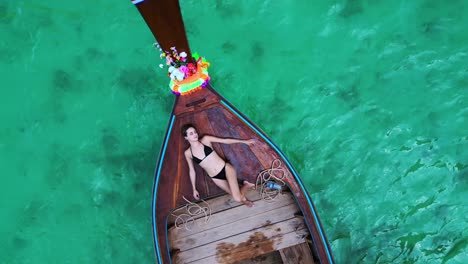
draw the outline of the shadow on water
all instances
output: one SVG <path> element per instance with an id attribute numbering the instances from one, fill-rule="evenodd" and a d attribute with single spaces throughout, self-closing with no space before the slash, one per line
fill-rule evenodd
<path id="1" fill-rule="evenodd" d="M 25 205 L 16 220 L 16 227 L 12 236 L 3 237 L 2 247 L 0 251 L 2 255 L 2 261 L 7 261 L 4 263 L 13 263 L 13 260 L 24 258 L 23 251 L 27 249 L 33 244 L 31 239 L 36 227 L 42 219 L 47 217 L 49 214 L 53 213 L 50 209 L 50 204 L 41 200 L 37 200 L 32 200 Z"/>
<path id="2" fill-rule="evenodd" d="M 63 93 L 70 92 L 76 92 L 80 91 L 80 82 L 72 77 L 73 75 L 63 69 L 56 69 L 52 74 L 52 86 L 53 84 L 54 92 L 58 95 L 63 95 Z"/>
<path id="3" fill-rule="evenodd" d="M 110 127 L 102 129 L 101 134 L 101 144 L 106 154 L 107 155 L 111 155 L 114 153 L 118 153 L 120 141 L 118 137 L 118 133 L 114 128 Z"/>
<path id="4" fill-rule="evenodd" d="M 51 190 L 57 190 L 63 182 L 65 180 L 70 176 L 70 170 L 71 172 L 70 164 L 72 160 L 68 158 L 69 156 L 68 152 L 66 148 L 56 143 L 51 146 L 48 159 L 49 163 L 48 169 L 45 175 L 45 179 L 47 184 Z"/>
<path id="5" fill-rule="evenodd" d="M 153 164 L 156 158 L 154 153 L 138 151 L 127 153 L 122 154 L 114 153 L 107 153 L 104 158 L 95 156 L 91 158 L 94 163 L 102 164 L 104 161 L 106 168 L 110 169 L 112 175 L 116 177 L 120 177 L 118 171 L 121 169 L 129 171 L 135 174 L 135 176 L 146 175 L 150 172 L 151 174 L 153 169 Z M 141 178 L 137 178 L 136 180 Z M 144 179 L 145 181 L 148 179 Z"/>
<path id="6" fill-rule="evenodd" d="M 352 109 L 353 109 L 361 105 L 360 99 L 359 98 L 359 94 L 357 86 L 359 84 L 352 84 L 352 85 L 339 89 L 336 94 L 338 98 L 340 98 L 344 102 Z"/>
<path id="7" fill-rule="evenodd" d="M 137 150 L 125 153 L 121 153 L 124 151 L 119 148 L 121 135 L 118 135 L 117 131 L 111 128 L 106 128 L 102 130 L 101 141 L 101 145 L 106 155 L 103 158 L 95 155 L 91 158 L 94 163 L 100 163 L 104 160 L 106 167 L 110 168 L 114 167 L 119 168 L 123 167 L 125 169 L 134 172 L 138 174 L 148 172 L 149 167 L 151 172 L 153 164 L 155 154 L 151 152 L 145 152 Z M 157 142 L 153 139 L 152 146 L 156 146 Z M 120 174 L 115 174 L 113 175 L 117 176 Z"/>
<path id="8" fill-rule="evenodd" d="M 91 258 L 94 263 L 111 263 L 118 259 L 120 263 L 138 263 L 152 255 L 150 251 L 152 248 L 142 248 L 141 245 L 145 244 L 146 240 L 140 234 L 143 230 L 138 230 L 137 227 L 128 222 L 122 222 L 118 224 L 111 223 L 107 228 L 99 229 L 97 235 L 100 239 L 94 242 L 96 244 L 91 248 L 96 249 L 91 252 Z M 142 250 L 126 250 L 129 249 L 134 249 L 138 248 Z"/>
<path id="9" fill-rule="evenodd" d="M 463 169 L 457 171 L 454 175 L 453 180 L 453 184 L 455 184 L 455 190 L 459 192 L 466 192 L 467 189 L 468 191 L 468 165 L 464 165 L 463 168 Z M 461 164 L 460 162 L 460 166 L 461 168 Z M 459 165 L 458 163 L 456 166 Z"/>
<path id="10" fill-rule="evenodd" d="M 129 92 L 135 97 L 137 97 L 148 93 L 153 92 L 152 88 L 157 86 L 155 75 L 153 70 L 149 68 L 125 68 L 119 72 L 116 78 L 116 82 L 125 90 Z"/>
<path id="11" fill-rule="evenodd" d="M 10 6 L 6 3 L 0 3 L 0 24 L 4 24 L 7 25 L 11 23 L 14 19 L 17 13 L 10 10 Z"/>
<path id="12" fill-rule="evenodd" d="M 115 59 L 116 55 L 116 54 L 103 51 L 97 48 L 93 47 L 88 47 L 90 48 L 87 48 L 84 54 L 84 55 L 88 61 L 95 61 L 97 62 L 103 60 L 111 60 Z"/>
<path id="13" fill-rule="evenodd" d="M 287 114 L 293 110 L 292 104 L 294 103 L 290 101 L 285 97 L 283 95 L 285 87 L 290 87 L 289 81 L 281 80 L 275 83 L 271 93 L 273 96 L 270 101 L 265 104 L 262 108 L 265 109 L 269 109 L 269 111 L 263 111 L 261 117 L 260 115 L 259 120 L 265 120 L 265 123 L 276 123 L 280 120 L 287 120 Z"/>
<path id="14" fill-rule="evenodd" d="M 196 36 L 200 34 L 201 33 L 199 25 L 197 21 L 198 17 L 196 18 L 192 18 L 187 15 L 183 14 L 185 23 L 185 28 L 190 43 L 191 39 L 190 36 Z M 191 51 L 192 53 L 197 51 L 191 50 Z"/>
<path id="15" fill-rule="evenodd" d="M 442 263 L 445 263 L 450 260 L 454 257 L 462 253 L 468 246 L 468 237 L 463 237 L 453 244 L 453 245 L 448 251 L 442 259 Z"/>
<path id="16" fill-rule="evenodd" d="M 148 187 L 148 177 L 152 177 L 152 173 L 154 169 L 154 164 L 157 157 L 152 151 L 135 150 L 131 151 L 123 150 L 119 147 L 120 141 L 118 133 L 114 130 L 110 128 L 106 128 L 102 130 L 101 141 L 101 146 L 104 151 L 104 155 L 97 152 L 89 153 L 85 155 L 87 163 L 88 162 L 104 169 L 103 174 L 114 182 L 117 182 L 125 180 L 131 182 L 133 190 L 136 193 Z M 110 202 L 119 199 L 119 195 L 108 193 L 106 195 Z M 153 140 L 151 149 L 156 149 L 159 143 L 155 140 Z M 124 177 L 132 176 L 134 178 L 128 179 L 124 179 Z"/>
<path id="17" fill-rule="evenodd" d="M 143 247 L 142 251 L 125 252 L 126 248 L 140 248 L 147 243 L 147 237 L 144 229 L 147 228 L 146 232 L 150 234 L 150 222 L 149 205 L 147 201 L 151 195 L 152 187 L 151 183 L 153 178 L 154 165 L 157 157 L 153 151 L 160 142 L 152 141 L 152 148 L 140 150 L 136 149 L 130 150 L 125 150 L 121 142 L 121 136 L 118 131 L 112 128 L 103 128 L 101 132 L 100 143 L 102 152 L 92 151 L 86 155 L 86 161 L 103 170 L 94 176 L 89 191 L 93 198 L 92 205 L 106 212 L 108 216 L 120 216 L 119 221 L 106 221 L 106 227 L 98 227 L 96 237 L 100 238 L 94 241 L 94 247 L 101 249 L 92 253 L 95 263 L 107 263 L 117 259 L 122 263 L 132 263 L 136 260 L 140 260 L 152 256 L 150 247 Z"/>
<path id="18" fill-rule="evenodd" d="M 259 42 L 258 41 L 254 41 L 251 45 L 251 52 L 250 59 L 251 63 L 258 63 L 255 65 L 259 66 L 258 62 L 260 62 L 263 58 L 265 52 L 264 49 L 263 45 Z"/>
<path id="19" fill-rule="evenodd" d="M 106 63 L 109 64 L 114 65 L 113 61 L 115 60 L 116 55 L 113 53 L 107 52 L 97 48 L 93 47 L 88 47 L 87 49 L 83 50 L 83 52 L 74 57 L 72 65 L 73 65 L 75 71 L 82 72 L 86 70 L 90 70 L 96 67 L 96 64 Z"/>
<path id="20" fill-rule="evenodd" d="M 73 75 L 69 72 L 63 69 L 57 69 L 52 72 L 50 97 L 47 103 L 47 108 L 49 108 L 52 115 L 53 120 L 57 123 L 62 124 L 67 121 L 67 117 L 65 109 L 66 108 L 63 104 L 63 101 L 66 96 L 73 95 L 83 92 L 82 86 L 82 82 L 73 77 Z"/>
<path id="21" fill-rule="evenodd" d="M 221 49 L 223 52 L 224 53 L 230 54 L 234 53 L 237 49 L 237 47 L 234 43 L 230 41 L 227 41 L 222 44 Z"/>
<path id="22" fill-rule="evenodd" d="M 215 5 L 215 9 L 218 13 L 221 18 L 225 18 L 232 19 L 233 17 L 240 16 L 244 13 L 241 5 L 240 5 L 234 1 L 216 0 Z"/>
<path id="23" fill-rule="evenodd" d="M 56 97 L 52 97 L 48 103 L 49 106 L 51 110 L 52 116 L 53 121 L 57 123 L 58 124 L 63 124 L 67 121 L 67 117 L 63 103 L 59 100 L 61 98 Z"/>
<path id="24" fill-rule="evenodd" d="M 348 18 L 362 13 L 363 11 L 362 3 L 361 0 L 347 0 L 345 3 L 343 8 L 339 14 L 344 18 Z"/>

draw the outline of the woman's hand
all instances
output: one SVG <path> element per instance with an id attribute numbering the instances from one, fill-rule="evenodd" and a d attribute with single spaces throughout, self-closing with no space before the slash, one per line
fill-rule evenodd
<path id="1" fill-rule="evenodd" d="M 195 188 L 193 191 L 193 197 L 198 200 L 200 199 L 200 197 L 199 193 Z"/>
<path id="2" fill-rule="evenodd" d="M 252 145 L 258 141 L 255 139 L 247 139 L 249 140 L 244 140 L 244 142 L 243 143 L 248 145 Z"/>

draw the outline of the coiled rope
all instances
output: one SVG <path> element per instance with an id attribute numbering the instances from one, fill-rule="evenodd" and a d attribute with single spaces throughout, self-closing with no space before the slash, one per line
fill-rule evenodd
<path id="1" fill-rule="evenodd" d="M 176 229 L 184 228 L 189 231 L 191 230 L 191 226 L 195 223 L 195 217 L 200 216 L 204 218 L 203 224 L 207 224 L 211 216 L 212 211 L 210 206 L 205 200 L 201 199 L 201 203 L 206 204 L 202 206 L 200 204 L 194 203 L 190 201 L 183 196 L 183 198 L 188 204 L 171 212 L 172 216 L 176 217 L 174 224 Z M 178 215 L 174 214 L 177 211 L 184 210 L 182 209 L 186 209 L 184 213 Z"/>
<path id="2" fill-rule="evenodd" d="M 285 170 L 281 167 L 282 163 L 279 159 L 274 159 L 272 162 L 271 168 L 262 171 L 258 174 L 256 182 L 256 188 L 259 192 L 261 196 L 261 199 L 267 202 L 273 202 L 278 195 L 282 193 L 282 188 L 287 184 L 283 180 L 285 176 Z M 276 184 L 282 187 L 277 189 L 275 188 L 271 188 L 267 186 L 272 183 Z"/>
<path id="3" fill-rule="evenodd" d="M 261 199 L 267 202 L 273 202 L 278 195 L 282 193 L 282 189 L 286 184 L 283 180 L 285 176 L 285 170 L 281 167 L 282 163 L 279 159 L 274 159 L 270 169 L 266 169 L 260 172 L 257 176 L 255 187 L 255 189 L 259 191 Z M 174 224 L 176 229 L 184 228 L 189 231 L 195 223 L 195 217 L 199 218 L 203 218 L 204 221 L 197 223 L 200 224 L 205 224 L 209 222 L 212 212 L 210 205 L 204 200 L 202 198 L 200 203 L 194 203 L 190 201 L 183 196 L 183 198 L 187 203 L 186 205 L 172 211 L 171 214 L 175 219 Z M 272 188 L 267 185 L 272 184 L 273 183 L 281 188 Z M 186 211 L 178 215 L 174 213 L 182 210 Z"/>

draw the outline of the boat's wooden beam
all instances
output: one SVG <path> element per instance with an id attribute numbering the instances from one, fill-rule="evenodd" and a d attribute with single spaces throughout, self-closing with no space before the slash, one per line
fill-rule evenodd
<path id="1" fill-rule="evenodd" d="M 219 105 L 219 98 L 212 95 L 213 91 L 209 88 L 209 84 L 205 89 L 200 90 L 193 93 L 188 96 L 179 96 L 177 100 L 178 100 L 174 107 L 173 113 L 178 116 L 187 115 L 193 115 L 199 111 L 203 111 L 209 108 L 214 106 Z"/>
<path id="2" fill-rule="evenodd" d="M 253 258 L 240 261 L 235 263 L 236 264 L 283 264 L 283 261 L 279 252 L 275 251 L 270 253 L 259 256 Z M 207 264 L 209 263 L 204 263 Z"/>
<path id="3" fill-rule="evenodd" d="M 282 259 L 284 264 L 313 264 L 315 263 L 309 247 L 307 243 L 308 242 L 306 242 L 286 248 L 279 250 Z"/>

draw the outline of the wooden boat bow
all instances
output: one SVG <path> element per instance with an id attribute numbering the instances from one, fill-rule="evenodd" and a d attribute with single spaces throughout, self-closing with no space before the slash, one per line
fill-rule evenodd
<path id="1" fill-rule="evenodd" d="M 158 42 L 162 49 L 166 51 L 170 50 L 171 47 L 177 47 L 179 50 L 187 52 L 187 54 L 191 54 L 180 9 L 179 0 L 131 0 L 135 5 Z"/>
<path id="2" fill-rule="evenodd" d="M 316 211 L 307 190 L 295 170 L 277 146 L 254 124 L 218 93 L 208 84 L 205 88 L 186 96 L 177 96 L 174 105 L 156 168 L 153 192 L 152 218 L 154 245 L 158 263 L 172 263 L 178 257 L 187 256 L 191 251 L 180 252 L 173 242 L 168 242 L 168 237 L 172 236 L 169 216 L 173 211 L 186 203 L 183 197 L 191 198 L 192 193 L 191 184 L 188 177 L 188 167 L 184 159 L 183 153 L 187 146 L 180 134 L 180 128 L 183 124 L 190 123 L 196 124 L 201 134 L 215 135 L 220 137 L 239 138 L 257 138 L 260 142 L 254 146 L 236 145 L 225 146 L 217 144 L 213 145 L 215 151 L 230 162 L 245 179 L 254 183 L 259 172 L 270 167 L 273 160 L 281 160 L 285 167 L 285 181 L 292 196 L 300 211 L 301 220 L 307 227 L 310 233 L 309 239 L 313 256 L 308 263 L 334 263 L 330 248 Z M 178 0 L 131 0 L 140 12 L 163 51 L 167 51 L 174 47 L 179 51 L 185 51 L 191 59 L 191 53 L 187 38 Z M 203 177 L 204 173 L 201 168 L 197 167 L 197 187 L 202 197 L 222 197 L 223 192 L 215 186 L 211 179 Z M 215 263 L 233 263 L 234 260 L 220 259 L 221 253 L 216 251 L 216 255 L 197 260 L 192 263 L 210 263 L 209 258 Z M 291 215 L 289 220 L 285 221 L 283 225 L 297 221 L 296 215 Z M 271 245 L 267 252 L 275 249 L 274 238 Z M 239 249 L 236 256 L 240 258 L 244 249 Z M 304 242 L 306 249 L 308 243 Z M 280 240 L 275 241 L 280 244 Z"/>

